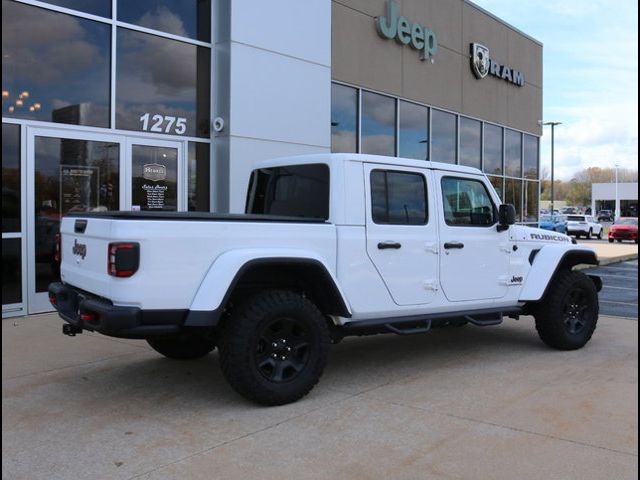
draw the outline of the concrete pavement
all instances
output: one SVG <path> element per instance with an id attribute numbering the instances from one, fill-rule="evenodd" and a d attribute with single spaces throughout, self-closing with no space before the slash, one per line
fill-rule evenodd
<path id="1" fill-rule="evenodd" d="M 144 342 L 118 340 L 88 333 L 72 338 L 61 335 L 61 322 L 53 313 L 3 321 L 2 388 L 2 471 L 5 479 L 290 479 L 571 479 L 638 478 L 638 321 L 603 316 L 591 342 L 582 351 L 554 352 L 539 341 L 530 316 L 498 326 L 438 329 L 427 335 L 404 337 L 389 335 L 348 339 L 332 348 L 328 366 L 318 386 L 302 402 L 268 409 L 245 402 L 226 385 L 219 370 L 217 353 L 193 362 L 170 361 L 153 352 Z"/>
<path id="2" fill-rule="evenodd" d="M 586 240 L 578 240 L 578 244 L 593 248 L 596 252 L 600 261 L 600 265 L 607 265 L 614 263 L 636 259 L 638 258 L 638 245 L 631 243 L 610 243 L 606 240 L 594 240 L 590 241 Z"/>

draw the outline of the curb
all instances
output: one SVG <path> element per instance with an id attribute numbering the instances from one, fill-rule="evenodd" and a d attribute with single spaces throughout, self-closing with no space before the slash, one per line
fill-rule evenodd
<path id="1" fill-rule="evenodd" d="M 599 265 L 591 265 L 583 264 L 575 266 L 573 270 L 582 270 L 599 267 L 631 260 L 638 260 L 638 253 L 633 253 L 631 254 L 621 255 L 619 256 L 609 257 L 601 259 Z"/>

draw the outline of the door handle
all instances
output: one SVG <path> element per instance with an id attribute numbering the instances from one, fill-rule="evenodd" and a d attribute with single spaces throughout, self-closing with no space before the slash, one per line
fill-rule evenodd
<path id="1" fill-rule="evenodd" d="M 464 244 L 460 242 L 447 242 L 444 244 L 444 248 L 447 249 L 460 249 L 464 248 Z"/>
<path id="2" fill-rule="evenodd" d="M 401 248 L 401 244 L 397 242 L 391 241 L 386 241 L 384 242 L 379 242 L 378 245 L 378 249 L 399 249 Z"/>

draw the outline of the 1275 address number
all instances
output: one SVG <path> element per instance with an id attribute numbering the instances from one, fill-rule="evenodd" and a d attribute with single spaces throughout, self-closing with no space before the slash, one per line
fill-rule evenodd
<path id="1" fill-rule="evenodd" d="M 161 133 L 175 133 L 181 135 L 185 133 L 187 128 L 187 119 L 182 117 L 166 116 L 157 114 L 153 115 L 146 113 L 139 118 L 142 123 L 142 130 Z"/>

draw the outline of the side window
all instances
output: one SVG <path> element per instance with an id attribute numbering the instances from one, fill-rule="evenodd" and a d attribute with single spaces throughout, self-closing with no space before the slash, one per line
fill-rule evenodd
<path id="1" fill-rule="evenodd" d="M 370 177 L 371 185 L 372 217 L 375 224 L 409 225 L 425 225 L 428 220 L 427 202 L 425 178 L 422 174 L 391 171 L 373 170 Z"/>
<path id="2" fill-rule="evenodd" d="M 446 224 L 453 226 L 489 226 L 495 224 L 497 220 L 497 215 L 495 206 L 485 186 L 481 181 L 462 178 L 444 177 L 441 181 L 443 195 L 444 215 Z"/>

